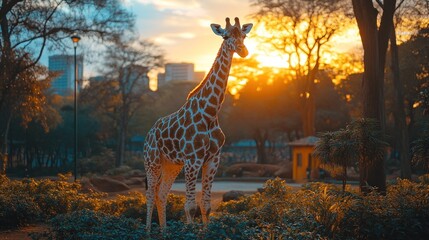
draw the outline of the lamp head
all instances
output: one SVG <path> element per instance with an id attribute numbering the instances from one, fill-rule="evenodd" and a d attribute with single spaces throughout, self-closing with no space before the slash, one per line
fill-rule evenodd
<path id="1" fill-rule="evenodd" d="M 75 33 L 71 36 L 72 41 L 74 46 L 77 47 L 77 45 L 81 38 Z"/>

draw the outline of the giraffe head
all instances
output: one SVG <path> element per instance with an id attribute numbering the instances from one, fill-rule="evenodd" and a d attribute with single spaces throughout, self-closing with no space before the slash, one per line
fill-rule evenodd
<path id="1" fill-rule="evenodd" d="M 231 25 L 229 18 L 226 18 L 226 26 L 224 30 L 219 24 L 211 24 L 211 28 L 216 35 L 222 36 L 229 50 L 237 53 L 241 57 L 245 57 L 248 55 L 248 51 L 246 47 L 243 42 L 245 37 L 249 33 L 253 26 L 254 25 L 250 23 L 240 26 L 239 18 L 235 17 L 235 24 Z"/>

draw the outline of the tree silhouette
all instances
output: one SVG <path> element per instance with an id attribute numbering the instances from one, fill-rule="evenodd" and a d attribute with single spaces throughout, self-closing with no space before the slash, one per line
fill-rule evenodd
<path id="1" fill-rule="evenodd" d="M 38 63 L 46 48 L 59 49 L 65 49 L 67 45 L 65 41 L 71 42 L 69 38 L 72 33 L 77 32 L 83 37 L 105 40 L 111 40 L 121 35 L 133 26 L 133 16 L 123 8 L 118 0 L 88 1 L 58 1 L 54 0 L 38 1 L 5 0 L 0 3 L 0 48 L 1 52 L 0 59 L 0 114 L 5 117 L 15 113 L 9 109 L 19 109 L 19 105 L 28 106 L 25 110 L 32 113 L 41 109 L 31 102 L 43 101 L 39 89 L 34 85 L 28 85 L 22 75 L 29 71 L 39 68 Z M 2 138 L 7 138 L 8 121 L 4 121 L 0 127 L 0 133 L 2 137 L 0 144 L 3 152 L 7 149 L 6 142 Z M 32 97 L 22 97 L 19 102 L 9 101 L 23 89 L 34 88 Z M 23 114 L 27 117 L 32 116 L 24 111 Z M 29 120 L 23 117 L 24 122 Z M 33 106 L 30 111 L 29 106 Z"/>
<path id="2" fill-rule="evenodd" d="M 381 155 L 382 157 L 388 144 L 384 141 L 384 135 L 379 129 L 379 125 L 377 121 L 370 119 L 359 119 L 353 121 L 342 130 L 320 134 L 321 139 L 316 146 L 314 154 L 324 162 L 340 166 L 343 168 L 343 190 L 345 190 L 347 171 L 347 167 L 353 166 L 357 161 L 359 166 L 360 176 L 360 188 L 362 192 L 368 192 L 372 186 L 368 187 L 368 181 L 369 177 L 368 172 L 368 166 L 374 165 L 374 161 L 379 161 Z"/>
<path id="3" fill-rule="evenodd" d="M 384 72 L 386 60 L 386 54 L 389 40 L 393 26 L 393 16 L 396 9 L 396 0 L 380 1 L 376 1 L 383 11 L 380 17 L 380 21 L 378 21 L 378 15 L 379 11 L 376 9 L 372 0 L 352 0 L 353 8 L 359 30 L 364 51 L 364 67 L 363 82 L 362 86 L 363 90 L 363 117 L 374 119 L 380 122 L 381 131 L 385 131 L 385 127 L 384 84 Z M 361 174 L 368 174 L 368 184 L 376 188 L 382 192 L 386 191 L 386 178 L 384 162 L 384 156 L 379 156 L 380 159 L 372 161 L 375 164 L 366 166 L 368 170 L 361 170 Z"/>
<path id="4" fill-rule="evenodd" d="M 315 135 L 315 106 L 314 93 L 316 76 L 321 66 L 324 65 L 323 54 L 328 51 L 330 41 L 335 33 L 339 32 L 345 24 L 346 15 L 344 13 L 346 4 L 345 1 L 339 1 L 319 0 L 315 1 L 273 0 L 258 0 L 253 4 L 259 9 L 255 15 L 256 19 L 262 24 L 268 32 L 259 37 L 276 50 L 281 52 L 287 60 L 291 75 L 296 81 L 296 88 L 300 95 L 301 115 L 304 136 Z"/>
<path id="5" fill-rule="evenodd" d="M 343 170 L 342 182 L 343 186 L 343 191 L 344 193 L 347 181 L 347 168 L 354 166 L 358 162 L 359 156 L 357 146 L 355 141 L 351 137 L 351 132 L 347 130 L 340 130 L 333 132 L 327 132 L 319 135 L 320 139 L 316 145 L 313 155 L 319 158 L 322 162 L 322 163 L 340 166 Z"/>
<path id="6" fill-rule="evenodd" d="M 148 41 L 139 40 L 134 42 L 132 39 L 124 41 L 119 40 L 107 51 L 105 59 L 106 59 L 104 71 L 104 80 L 95 84 L 91 91 L 85 91 L 89 96 L 84 98 L 89 101 L 93 102 L 94 106 L 98 106 L 98 110 L 111 117 L 113 121 L 113 125 L 116 131 L 117 147 L 116 167 L 123 165 L 125 154 L 125 147 L 128 137 L 128 129 L 131 121 L 136 111 L 143 102 L 141 97 L 149 92 L 149 83 L 148 72 L 155 68 L 160 67 L 163 63 L 163 56 L 162 52 L 158 46 Z"/>

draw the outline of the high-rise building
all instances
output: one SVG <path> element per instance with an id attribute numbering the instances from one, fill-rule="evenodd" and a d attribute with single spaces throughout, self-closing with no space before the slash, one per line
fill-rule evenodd
<path id="1" fill-rule="evenodd" d="M 49 57 L 49 67 L 48 67 L 50 71 L 58 72 L 59 76 L 52 81 L 51 86 L 54 93 L 58 94 L 63 96 L 70 95 L 74 92 L 75 68 L 74 63 L 74 55 L 55 55 Z M 83 56 L 78 54 L 77 58 L 78 76 L 77 75 L 79 89 L 81 88 L 83 76 Z"/>
<path id="2" fill-rule="evenodd" d="M 161 86 L 169 82 L 176 81 L 187 81 L 200 82 L 204 77 L 205 73 L 203 72 L 195 72 L 194 69 L 194 64 L 192 63 L 167 63 L 165 66 L 165 72 L 163 73 L 159 73 L 158 76 L 158 86 Z"/>
<path id="3" fill-rule="evenodd" d="M 194 79 L 194 64 L 190 63 L 169 63 L 165 65 L 165 80 L 166 82 L 175 81 L 193 81 Z"/>
<path id="4" fill-rule="evenodd" d="M 135 65 L 129 65 L 125 67 L 120 69 L 114 74 L 109 74 L 105 76 L 101 75 L 96 76 L 88 78 L 89 85 L 96 83 L 101 83 L 105 81 L 109 81 L 111 80 L 118 81 L 118 78 L 121 78 L 120 84 L 122 84 L 123 90 L 127 92 L 127 93 L 131 91 L 135 93 L 148 90 L 149 89 L 149 85 L 148 68 L 143 66 L 133 64 Z"/>

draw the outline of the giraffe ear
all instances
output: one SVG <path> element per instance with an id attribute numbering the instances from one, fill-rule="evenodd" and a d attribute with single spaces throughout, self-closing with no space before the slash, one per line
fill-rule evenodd
<path id="1" fill-rule="evenodd" d="M 214 33 L 219 36 L 223 36 L 225 32 L 225 30 L 221 28 L 221 25 L 217 24 L 212 24 L 210 25 Z"/>
<path id="2" fill-rule="evenodd" d="M 242 25 L 242 32 L 246 34 L 248 34 L 252 28 L 253 26 L 253 24 L 251 23 L 246 24 Z"/>

